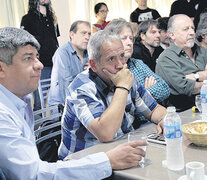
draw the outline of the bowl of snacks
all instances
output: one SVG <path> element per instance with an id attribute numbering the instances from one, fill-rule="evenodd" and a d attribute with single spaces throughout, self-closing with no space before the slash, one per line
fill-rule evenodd
<path id="1" fill-rule="evenodd" d="M 182 125 L 182 132 L 186 137 L 189 140 L 193 143 L 199 146 L 207 146 L 207 122 L 192 122 L 194 123 L 190 123 Z"/>

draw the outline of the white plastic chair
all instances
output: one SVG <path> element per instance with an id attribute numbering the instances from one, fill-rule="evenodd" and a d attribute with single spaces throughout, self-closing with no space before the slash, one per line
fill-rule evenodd
<path id="1" fill-rule="evenodd" d="M 59 145 L 60 145 L 61 137 L 61 118 L 62 114 L 58 109 L 58 105 L 54 105 L 56 106 L 51 106 L 47 108 L 44 108 L 34 112 L 35 124 L 35 133 L 36 143 L 40 156 L 41 159 L 50 162 L 54 162 L 56 161 L 58 157 L 57 153 Z M 44 114 L 47 116 L 42 117 L 42 114 Z"/>

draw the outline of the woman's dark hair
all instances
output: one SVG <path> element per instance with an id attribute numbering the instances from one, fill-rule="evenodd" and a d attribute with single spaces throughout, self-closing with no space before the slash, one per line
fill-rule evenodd
<path id="1" fill-rule="evenodd" d="M 53 10 L 52 6 L 51 5 L 51 1 L 47 8 L 48 14 L 52 19 L 53 23 L 56 24 L 57 24 L 57 19 L 54 11 Z M 37 11 L 39 7 L 39 0 L 29 0 L 29 12 L 30 10 L 33 11 Z"/>
<path id="2" fill-rule="evenodd" d="M 103 2 L 99 2 L 101 3 L 97 3 L 94 8 L 94 11 L 96 15 L 98 13 L 100 9 L 103 5 L 106 6 L 107 10 L 108 10 L 108 9 L 107 5 Z"/>

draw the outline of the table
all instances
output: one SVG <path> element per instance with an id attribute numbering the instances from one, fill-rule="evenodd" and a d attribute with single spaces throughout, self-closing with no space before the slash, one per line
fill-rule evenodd
<path id="1" fill-rule="evenodd" d="M 169 170 L 162 165 L 162 161 L 166 159 L 166 147 L 167 146 L 153 143 L 149 143 L 146 154 L 146 158 L 150 159 L 150 164 L 144 168 L 138 167 L 128 169 L 124 170 L 119 170 L 113 171 L 113 175 L 112 175 L 111 179 L 120 180 L 124 179 L 125 180 L 133 180 L 137 179 L 144 180 L 177 180 L 181 176 L 185 174 L 185 168 L 181 171 L 173 171 Z M 205 163 L 206 172 L 207 174 L 207 147 L 198 147 L 194 145 L 183 136 L 183 148 L 185 164 L 191 161 L 199 161 Z M 109 143 L 102 143 L 75 153 L 68 156 L 69 159 L 78 159 L 85 156 L 89 154 L 95 153 L 103 151 L 105 152 L 109 150 L 122 143 L 127 142 L 127 135 L 126 135 L 113 142 Z M 179 113 L 183 124 L 185 124 L 197 120 L 201 119 L 200 113 L 194 113 L 190 108 L 189 110 Z M 153 133 L 151 132 L 156 132 L 156 125 L 151 123 L 146 124 L 148 125 L 144 125 L 137 130 L 136 130 L 139 134 L 144 132 L 148 134 Z"/>

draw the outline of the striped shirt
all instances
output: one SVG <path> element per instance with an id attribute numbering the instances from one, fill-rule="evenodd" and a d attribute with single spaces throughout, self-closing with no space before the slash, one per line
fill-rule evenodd
<path id="1" fill-rule="evenodd" d="M 110 104 L 115 91 L 109 89 L 109 87 L 90 69 L 81 73 L 77 76 L 68 88 L 68 93 L 66 98 L 66 102 L 65 109 L 62 120 L 62 141 L 61 145 L 59 149 L 59 158 L 64 158 L 69 152 L 69 154 L 97 144 L 99 141 L 95 136 L 88 131 L 89 124 L 96 118 L 100 117 Z M 132 124 L 135 119 L 139 119 L 139 116 L 147 115 L 154 110 L 157 105 L 156 101 L 151 97 L 141 85 L 134 81 L 133 86 L 130 90 L 130 93 L 128 94 L 124 116 L 121 126 L 118 130 L 114 137 L 115 138 L 120 136 L 133 130 Z"/>

